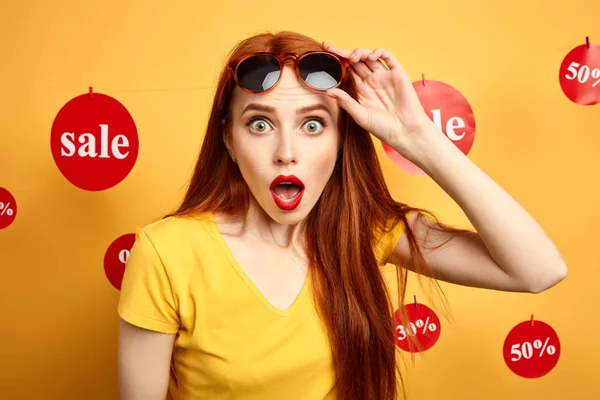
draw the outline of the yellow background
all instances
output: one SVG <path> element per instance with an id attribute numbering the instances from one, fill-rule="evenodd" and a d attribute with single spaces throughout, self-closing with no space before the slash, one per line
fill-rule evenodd
<path id="1" fill-rule="evenodd" d="M 411 399 L 600 399 L 598 288 L 600 266 L 598 261 L 600 105 L 585 107 L 569 102 L 560 89 L 557 72 L 565 55 L 589 35 L 593 43 L 600 43 L 600 1 L 578 0 L 565 2 L 531 1 L 355 1 L 305 0 L 298 3 L 260 0 L 251 6 L 249 1 L 21 1 L 0 3 L 0 184 L 18 199 L 18 215 L 12 226 L 0 231 L 0 260 L 2 276 L 0 346 L 0 397 L 7 399 L 118 399 L 116 291 L 106 279 L 103 267 L 104 252 L 113 240 L 171 210 L 181 198 L 201 143 L 218 71 L 228 50 L 238 41 L 262 30 L 295 30 L 346 49 L 385 47 L 393 52 L 415 81 L 425 72 L 425 78 L 444 81 L 458 89 L 472 105 L 478 127 L 470 157 L 530 211 L 560 248 L 571 270 L 567 279 L 553 289 L 537 295 L 494 292 L 444 284 L 458 327 L 443 326 L 439 343 L 417 359 L 407 378 Z M 86 92 L 88 87 L 119 99 L 133 116 L 140 136 L 140 151 L 136 166 L 124 182 L 104 192 L 85 192 L 71 185 L 59 172 L 50 153 L 49 136 L 54 117 L 67 100 Z M 502 360 L 502 342 L 512 327 L 532 315 L 556 328 L 563 350 L 557 367 L 543 378 L 528 380 L 514 375 Z M 469 225 L 458 206 L 429 178 L 405 174 L 390 161 L 377 142 L 388 184 L 397 199 L 433 210 L 449 223 Z M 410 286 L 409 302 L 418 289 Z"/>

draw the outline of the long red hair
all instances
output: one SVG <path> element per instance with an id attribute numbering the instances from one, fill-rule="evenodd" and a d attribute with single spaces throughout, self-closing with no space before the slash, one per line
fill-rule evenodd
<path id="1" fill-rule="evenodd" d="M 404 224 L 411 252 L 411 263 L 421 275 L 433 277 L 428 269 L 414 235 L 407 223 L 407 213 L 414 210 L 439 222 L 431 212 L 394 201 L 387 189 L 373 142 L 369 133 L 360 126 L 341 108 L 339 132 L 341 136 L 341 154 L 336 163 L 333 173 L 320 198 L 307 217 L 303 235 L 309 260 L 309 274 L 314 291 L 314 299 L 328 332 L 336 378 L 337 398 L 345 400 L 369 399 L 392 400 L 399 398 L 399 386 L 405 399 L 406 395 L 403 377 L 397 368 L 394 329 L 393 306 L 374 254 L 376 232 L 382 232 L 398 223 Z M 187 192 L 180 206 L 173 212 L 163 217 L 198 214 L 207 211 L 217 212 L 235 219 L 243 220 L 249 208 L 251 193 L 239 170 L 228 154 L 223 139 L 228 134 L 231 121 L 229 106 L 235 83 L 226 66 L 229 61 L 246 53 L 263 51 L 300 53 L 323 49 L 317 41 L 298 33 L 284 31 L 276 34 L 262 33 L 244 40 L 232 49 L 220 75 L 204 139 Z M 407 270 L 398 265 L 398 304 L 403 305 L 406 290 Z M 356 98 L 355 85 L 350 75 L 341 88 Z M 459 232 L 464 231 L 440 223 L 440 229 Z"/>

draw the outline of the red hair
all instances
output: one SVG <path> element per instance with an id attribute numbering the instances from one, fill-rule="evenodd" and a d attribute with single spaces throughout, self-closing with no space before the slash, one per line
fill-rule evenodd
<path id="1" fill-rule="evenodd" d="M 406 398 L 403 378 L 397 369 L 393 306 L 374 254 L 376 231 L 383 232 L 399 223 L 403 223 L 411 251 L 411 262 L 418 273 L 432 278 L 413 233 L 407 223 L 407 212 L 412 211 L 428 215 L 439 223 L 431 212 L 394 201 L 387 189 L 371 135 L 358 125 L 344 110 L 340 109 L 341 154 L 319 200 L 307 217 L 303 234 L 309 259 L 309 274 L 314 290 L 314 299 L 328 332 L 336 378 L 337 398 L 344 400 L 368 399 L 393 400 L 398 399 L 398 385 Z M 226 66 L 229 61 L 246 53 L 263 51 L 300 53 L 323 49 L 317 41 L 298 33 L 284 31 L 276 34 L 268 33 L 259 34 L 242 41 L 231 51 L 220 75 L 202 147 L 186 194 L 180 206 L 172 213 L 162 218 L 177 215 L 193 215 L 208 211 L 217 212 L 243 221 L 249 207 L 251 193 L 240 172 L 226 150 L 223 135 L 228 135 L 231 121 L 229 106 L 235 83 Z M 398 289 L 398 305 L 404 304 L 407 277 L 407 270 L 397 265 Z M 356 88 L 349 76 L 341 88 L 356 99 Z M 460 232 L 464 231 L 440 223 L 441 230 Z M 401 314 L 402 321 L 406 321 L 406 316 Z"/>

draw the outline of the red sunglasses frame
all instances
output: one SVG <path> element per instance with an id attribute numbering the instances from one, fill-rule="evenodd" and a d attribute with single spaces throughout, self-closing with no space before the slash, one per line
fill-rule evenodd
<path id="1" fill-rule="evenodd" d="M 281 74 L 275 83 L 268 89 L 256 92 L 245 88 L 240 84 L 237 78 L 237 69 L 240 63 L 249 58 L 259 55 L 266 55 L 274 57 L 279 62 L 280 72 L 282 71 L 284 63 L 287 59 L 292 59 L 294 62 L 294 70 L 297 78 L 310 88 L 321 91 L 326 91 L 340 86 L 347 76 L 350 63 L 348 59 L 339 56 L 333 53 L 325 51 L 311 51 L 301 54 L 287 52 L 277 55 L 270 52 L 258 52 L 248 53 L 233 60 L 228 63 L 228 68 L 232 75 L 235 82 L 239 88 L 248 93 L 254 94 L 267 92 L 275 88 L 281 80 Z M 342 71 L 342 75 L 339 81 L 334 87 L 326 89 L 322 89 L 314 87 L 307 83 L 302 77 L 300 73 L 299 66 L 300 61 L 305 57 L 313 54 L 325 54 L 337 60 L 340 64 Z"/>

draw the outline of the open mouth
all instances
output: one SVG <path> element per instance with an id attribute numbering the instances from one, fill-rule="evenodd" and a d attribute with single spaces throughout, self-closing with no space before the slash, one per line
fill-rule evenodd
<path id="1" fill-rule="evenodd" d="M 288 182 L 284 182 L 277 185 L 271 189 L 275 194 L 276 196 L 285 201 L 289 201 L 295 199 L 300 193 L 304 188 L 293 183 Z"/>
<path id="2" fill-rule="evenodd" d="M 305 187 L 301 180 L 293 175 L 288 176 L 280 175 L 275 178 L 271 184 L 270 189 L 274 202 L 281 210 L 290 211 L 296 208 L 300 204 Z"/>

